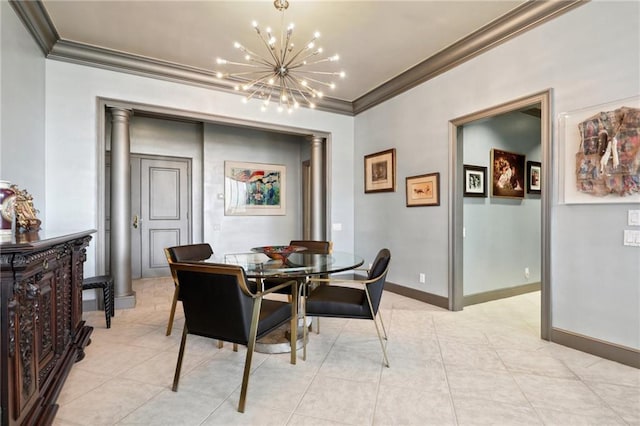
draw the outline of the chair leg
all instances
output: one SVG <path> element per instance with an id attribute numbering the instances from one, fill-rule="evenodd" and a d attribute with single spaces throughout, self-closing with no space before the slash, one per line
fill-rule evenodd
<path id="1" fill-rule="evenodd" d="M 369 306 L 372 317 L 381 346 L 383 353 L 385 363 L 388 368 L 390 367 L 385 347 L 382 336 L 379 329 L 376 318 L 376 313 L 374 312 L 370 296 L 368 289 L 365 286 L 365 292 Z M 385 335 L 384 339 L 386 340 L 387 338 L 385 329 Z M 384 324 L 383 327 L 384 331 Z"/>
<path id="2" fill-rule="evenodd" d="M 307 347 L 306 347 L 308 335 L 307 319 L 306 312 L 306 295 L 303 295 L 302 300 L 303 304 L 302 308 L 303 312 L 303 327 L 302 325 L 303 331 L 303 361 L 306 361 L 307 355 Z M 304 289 L 303 292 L 304 294 Z"/>
<path id="3" fill-rule="evenodd" d="M 172 327 L 173 323 L 178 299 L 179 291 L 179 287 L 175 286 L 170 315 L 168 323 L 166 332 L 166 336 L 170 335 L 172 331 Z"/>
<path id="4" fill-rule="evenodd" d="M 387 368 L 391 367 L 390 366 L 387 355 L 385 346 L 375 317 L 373 319 L 381 346 L 383 352 L 384 360 Z"/>
<path id="5" fill-rule="evenodd" d="M 298 284 L 296 280 L 296 284 L 292 285 L 291 298 L 292 298 L 291 307 L 291 319 L 290 338 L 291 356 L 290 363 L 295 365 L 297 361 L 297 348 L 298 326 L 298 305 L 299 301 Z"/>
<path id="6" fill-rule="evenodd" d="M 240 398 L 238 408 L 238 412 L 244 413 L 245 408 L 246 398 L 249 378 L 251 366 L 252 358 L 255 347 L 261 304 L 262 301 L 259 297 L 254 299 L 252 319 L 248 344 L 243 375 Z"/>
<path id="7" fill-rule="evenodd" d="M 238 345 L 237 343 L 233 343 L 233 350 L 234 352 L 238 352 Z"/>
<path id="8" fill-rule="evenodd" d="M 217 345 L 218 349 L 222 349 L 223 347 L 223 342 L 222 340 L 218 340 L 218 344 Z"/>
<path id="9" fill-rule="evenodd" d="M 109 283 L 105 283 L 103 290 L 103 296 L 104 308 L 106 323 L 106 327 L 108 330 L 111 326 L 111 320 L 113 309 L 113 295 L 112 290 L 109 285 Z"/>
<path id="10" fill-rule="evenodd" d="M 172 391 L 177 392 L 180 374 L 184 353 L 188 331 L 186 325 L 184 325 L 183 332 L 177 362 L 172 389 Z"/>

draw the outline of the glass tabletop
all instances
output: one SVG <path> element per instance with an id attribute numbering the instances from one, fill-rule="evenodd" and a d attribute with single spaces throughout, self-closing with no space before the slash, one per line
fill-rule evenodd
<path id="1" fill-rule="evenodd" d="M 239 265 L 244 268 L 249 278 L 279 277 L 301 277 L 312 275 L 334 273 L 354 269 L 362 265 L 365 261 L 360 257 L 351 253 L 335 251 L 329 254 L 292 253 L 285 261 L 271 259 L 262 253 L 243 253 L 227 254 L 222 257 L 217 257 L 207 260 L 211 262 Z"/>

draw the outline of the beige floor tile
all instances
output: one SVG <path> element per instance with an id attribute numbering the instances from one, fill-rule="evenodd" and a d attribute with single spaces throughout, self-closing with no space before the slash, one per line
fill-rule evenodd
<path id="1" fill-rule="evenodd" d="M 119 425 L 128 425 L 187 426 L 191 425 L 196 426 L 202 424 L 217 407 L 221 405 L 224 399 L 198 393 L 185 391 L 179 392 L 173 392 L 167 389 L 157 394 L 151 399 L 147 401 L 117 423 Z"/>
<path id="2" fill-rule="evenodd" d="M 473 398 L 454 398 L 454 403 L 458 425 L 462 426 L 467 425 L 516 425 L 520 426 L 531 425 L 543 425 L 542 421 L 538 416 L 534 409 L 527 403 L 516 405 L 498 401 L 489 401 L 485 399 Z"/>
<path id="3" fill-rule="evenodd" d="M 574 413 L 581 416 L 587 416 L 609 418 L 617 417 L 604 401 L 582 382 L 578 380 L 520 374 L 514 374 L 514 378 L 531 404 L 536 408 L 554 410 L 569 414 Z"/>
<path id="4" fill-rule="evenodd" d="M 452 403 L 448 393 L 437 391 L 417 391 L 403 387 L 387 386 L 381 385 L 378 393 L 373 424 L 378 425 L 450 425 L 456 424 Z M 369 424 L 363 422 L 359 424 Z"/>
<path id="5" fill-rule="evenodd" d="M 376 400 L 377 385 L 329 377 L 318 376 L 309 387 L 295 413 L 306 416 L 342 422 L 353 425 L 371 424 Z"/>
<path id="6" fill-rule="evenodd" d="M 389 339 L 385 343 L 392 368 L 383 367 L 381 350 L 373 321 L 322 318 L 320 334 L 309 334 L 307 361 L 303 361 L 301 350 L 296 365 L 291 365 L 289 354 L 254 354 L 245 414 L 236 412 L 247 347 L 240 346 L 236 353 L 229 342 L 219 349 L 215 340 L 189 335 L 178 393 L 170 391 L 184 320 L 182 308 L 178 303 L 172 336 L 164 336 L 174 287 L 171 277 L 133 281 L 137 297 L 136 309 L 118 310 L 110 328 L 106 330 L 103 311 L 85 312 L 84 319 L 93 327 L 92 344 L 85 349 L 86 359 L 74 365 L 58 400 L 60 408 L 54 424 L 60 426 L 136 424 L 143 425 L 408 425 L 522 425 L 530 424 L 561 425 L 640 425 L 640 371 L 540 339 L 540 292 L 467 307 L 454 313 L 389 292 L 382 297 L 381 311 Z"/>
<path id="7" fill-rule="evenodd" d="M 232 425 L 263 426 L 282 426 L 286 425 L 291 416 L 290 412 L 274 410 L 260 405 L 252 404 L 248 401 L 243 414 L 237 411 L 238 399 L 228 399 L 221 404 L 200 426 L 211 426 L 215 425 L 226 426 Z"/>
<path id="8" fill-rule="evenodd" d="M 613 384 L 608 383 L 586 382 L 587 386 L 595 392 L 599 396 L 623 419 L 628 423 L 632 425 L 640 425 L 640 388 L 636 387 Z"/>
<path id="9" fill-rule="evenodd" d="M 501 402 L 514 405 L 529 405 L 527 400 L 514 379 L 508 371 L 488 371 L 473 369 L 448 367 L 446 374 L 451 394 L 454 400 L 463 399 L 479 399 L 490 401 Z"/>
<path id="10" fill-rule="evenodd" d="M 557 410 L 542 408 L 535 408 L 545 425 L 552 426 L 565 426 L 569 425 L 592 426 L 606 426 L 625 425 L 625 422 L 619 417 L 614 414 L 608 414 L 604 413 L 598 414 L 588 413 L 590 414 L 584 414 L 562 410 Z"/>
<path id="11" fill-rule="evenodd" d="M 574 379 L 576 378 L 572 371 L 565 366 L 563 362 L 537 351 L 530 351 L 518 349 L 508 349 L 500 348 L 495 350 L 498 355 L 507 368 L 512 372 L 527 373 L 555 377 Z"/>
<path id="12" fill-rule="evenodd" d="M 506 370 L 504 364 L 494 349 L 488 346 L 472 344 L 466 344 L 457 342 L 455 343 L 448 341 L 441 341 L 440 344 L 444 364 L 448 367 L 451 366 L 459 368 L 471 368 L 481 370 L 499 371 Z"/>
<path id="13" fill-rule="evenodd" d="M 63 421 L 74 422 L 78 424 L 95 426 L 102 425 L 113 425 L 162 391 L 163 387 L 121 379 L 112 379 L 68 403 L 60 406 L 56 417 Z"/>

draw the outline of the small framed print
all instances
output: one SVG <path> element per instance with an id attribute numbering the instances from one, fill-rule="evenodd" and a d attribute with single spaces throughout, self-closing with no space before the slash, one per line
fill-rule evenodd
<path id="1" fill-rule="evenodd" d="M 406 178 L 406 203 L 407 207 L 422 206 L 440 206 L 439 185 L 439 172 L 426 174 Z"/>
<path id="2" fill-rule="evenodd" d="M 525 156 L 520 154 L 513 153 L 492 148 L 491 153 L 492 175 L 492 191 L 491 195 L 494 197 L 517 198 L 524 198 L 525 189 L 524 185 L 525 169 Z"/>
<path id="3" fill-rule="evenodd" d="M 463 165 L 464 173 L 464 188 L 463 197 L 487 197 L 486 175 L 487 171 L 487 167 L 468 165 Z"/>
<path id="4" fill-rule="evenodd" d="M 541 162 L 527 161 L 527 193 L 534 194 L 541 194 Z"/>
<path id="5" fill-rule="evenodd" d="M 364 163 L 365 193 L 384 192 L 392 192 L 396 190 L 395 155 L 395 149 L 391 149 L 364 156 Z"/>

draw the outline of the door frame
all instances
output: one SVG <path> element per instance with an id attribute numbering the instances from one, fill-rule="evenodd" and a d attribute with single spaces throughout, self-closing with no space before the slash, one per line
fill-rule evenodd
<path id="1" fill-rule="evenodd" d="M 552 143 L 552 112 L 551 107 L 552 89 L 543 91 L 460 117 L 449 121 L 450 155 L 449 194 L 449 268 L 449 310 L 458 311 L 464 308 L 463 275 L 463 192 L 462 188 L 463 176 L 463 151 L 462 126 L 475 121 L 522 109 L 529 106 L 540 105 L 541 111 L 541 129 L 542 179 L 545 183 L 542 188 L 541 201 L 541 338 L 549 341 L 552 321 L 551 302 L 551 265 L 550 260 L 551 220 L 551 199 L 553 182 Z"/>
<path id="2" fill-rule="evenodd" d="M 324 139 L 324 182 L 325 188 L 331 188 L 331 179 L 332 137 L 331 133 L 318 129 L 297 127 L 279 124 L 275 124 L 212 114 L 178 109 L 110 98 L 96 97 L 97 147 L 96 154 L 97 176 L 97 201 L 96 217 L 97 229 L 95 243 L 95 254 L 96 274 L 105 274 L 105 253 L 106 249 L 105 240 L 105 184 L 104 180 L 105 172 L 105 153 L 107 137 L 107 108 L 112 107 L 123 108 L 149 116 L 160 118 L 187 120 L 264 130 L 309 137 L 319 137 Z M 325 221 L 325 231 L 327 238 L 331 240 L 331 198 L 329 192 L 325 190 L 325 207 L 324 211 Z M 192 209 L 192 218 L 194 213 Z"/>

